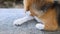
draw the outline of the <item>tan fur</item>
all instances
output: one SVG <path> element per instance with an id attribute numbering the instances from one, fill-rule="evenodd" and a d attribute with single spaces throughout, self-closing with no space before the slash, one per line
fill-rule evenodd
<path id="1" fill-rule="evenodd" d="M 43 21 L 43 24 L 45 24 L 45 28 L 44 29 L 49 31 L 54 31 L 57 30 L 58 27 L 57 19 L 56 19 L 56 10 L 54 8 L 49 8 L 46 12 L 41 12 L 41 11 L 38 11 L 39 8 L 42 6 L 43 6 L 43 3 L 45 4 L 51 3 L 52 4 L 53 3 L 53 0 L 44 0 L 44 2 L 41 2 L 40 0 L 24 0 L 24 8 L 25 8 L 25 10 L 29 10 L 31 12 L 31 16 L 36 16 Z M 35 7 L 33 5 L 37 5 Z M 36 9 L 35 7 L 37 7 Z M 38 8 L 38 9 L 37 8 Z"/>
<path id="2" fill-rule="evenodd" d="M 52 30 L 50 31 L 55 30 L 57 30 L 58 26 L 56 17 L 56 13 L 55 9 L 51 9 L 47 10 L 47 11 L 44 15 L 40 17 L 42 21 L 44 21 L 45 26 L 45 30 Z"/>

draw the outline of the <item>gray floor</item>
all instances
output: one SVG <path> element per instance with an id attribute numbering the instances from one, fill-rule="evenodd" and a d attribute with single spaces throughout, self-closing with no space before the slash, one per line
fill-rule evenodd
<path id="1" fill-rule="evenodd" d="M 60 31 L 50 32 L 45 31 L 41 31 L 35 28 L 35 24 L 38 23 L 34 20 L 29 21 L 25 23 L 20 26 L 17 26 L 13 25 L 13 21 L 19 18 L 21 18 L 25 16 L 24 11 L 23 9 L 0 9 L 0 34 L 60 34 Z"/>

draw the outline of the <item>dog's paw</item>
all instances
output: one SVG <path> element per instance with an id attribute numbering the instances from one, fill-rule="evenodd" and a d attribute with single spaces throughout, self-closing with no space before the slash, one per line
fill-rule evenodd
<path id="1" fill-rule="evenodd" d="M 30 20 L 35 19 L 31 16 L 25 16 L 25 17 L 18 19 L 13 22 L 13 25 L 20 25 Z"/>
<path id="2" fill-rule="evenodd" d="M 38 23 L 37 25 L 36 23 L 36 28 L 40 30 L 43 30 L 44 28 L 44 24 Z"/>
<path id="3" fill-rule="evenodd" d="M 25 22 L 27 21 L 25 21 L 26 19 L 21 18 L 16 20 L 13 22 L 13 25 L 20 25 L 24 23 Z"/>

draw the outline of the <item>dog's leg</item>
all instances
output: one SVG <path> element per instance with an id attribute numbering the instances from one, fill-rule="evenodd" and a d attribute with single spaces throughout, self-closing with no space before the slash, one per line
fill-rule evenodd
<path id="1" fill-rule="evenodd" d="M 18 20 L 15 20 L 13 24 L 15 25 L 19 25 L 23 24 L 23 23 L 33 19 L 35 19 L 31 16 L 25 16 L 25 17 L 17 19 Z"/>
<path id="2" fill-rule="evenodd" d="M 56 17 L 56 10 L 55 9 L 51 9 L 47 10 L 47 12 L 42 16 L 37 18 L 41 19 L 41 20 L 43 24 L 39 23 L 40 24 L 36 24 L 36 28 L 41 29 L 39 30 L 43 29 L 49 31 L 53 31 L 57 30 L 58 26 L 58 23 Z"/>
<path id="3" fill-rule="evenodd" d="M 30 15 L 30 12 L 26 12 L 26 16 L 22 18 L 20 18 L 16 20 L 15 20 L 13 24 L 15 25 L 19 25 L 23 24 L 23 23 L 28 21 L 34 19 L 34 17 Z"/>
<path id="4" fill-rule="evenodd" d="M 40 30 L 54 31 L 57 30 L 58 26 L 56 22 L 53 18 L 50 22 L 49 20 L 45 20 L 45 21 L 44 20 L 41 20 L 42 22 L 40 22 L 40 23 L 36 24 L 36 28 Z M 39 23 L 39 20 L 38 20 Z M 54 21 L 55 21 L 55 24 Z M 43 21 L 44 21 L 44 22 Z M 42 23 L 42 24 L 41 24 Z"/>
<path id="5" fill-rule="evenodd" d="M 37 25 L 36 23 L 36 28 L 40 30 L 42 30 L 53 31 L 57 30 L 58 26 L 58 25 L 51 24 L 53 25 L 49 24 L 44 24 L 38 23 Z"/>
<path id="6" fill-rule="evenodd" d="M 31 4 L 31 1 L 29 0 L 24 0 L 23 2 L 25 11 L 28 11 Z"/>
<path id="7" fill-rule="evenodd" d="M 41 22 L 37 24 L 36 23 L 36 28 L 40 30 L 44 29 L 45 25 L 41 23 L 43 21 L 39 19 L 35 16 L 34 17 L 37 22 Z"/>

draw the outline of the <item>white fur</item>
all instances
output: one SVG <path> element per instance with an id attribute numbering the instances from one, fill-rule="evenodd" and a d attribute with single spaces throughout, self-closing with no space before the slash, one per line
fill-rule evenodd
<path id="1" fill-rule="evenodd" d="M 35 19 L 31 16 L 25 16 L 25 17 L 15 20 L 13 24 L 16 25 L 20 25 L 30 20 Z"/>
<path id="2" fill-rule="evenodd" d="M 34 19 L 35 18 L 29 15 L 31 14 L 30 11 L 28 11 L 27 13 L 26 11 L 26 16 L 22 18 L 20 18 L 16 20 L 14 20 L 13 25 L 20 25 L 30 20 Z"/>
<path id="3" fill-rule="evenodd" d="M 34 16 L 34 17 L 37 22 L 41 22 L 40 18 L 39 20 L 38 17 Z"/>
<path id="4" fill-rule="evenodd" d="M 36 28 L 40 30 L 44 29 L 44 24 L 38 23 L 40 24 L 36 24 Z"/>
<path id="5" fill-rule="evenodd" d="M 33 16 L 35 17 L 30 16 L 30 12 L 26 12 L 26 16 L 22 18 L 15 20 L 14 19 L 13 25 L 20 25 L 30 20 L 35 19 L 38 21 L 36 22 L 43 22 L 39 19 L 37 18 L 39 17 Z M 36 28 L 42 30 L 40 29 L 44 29 L 44 25 L 39 23 L 40 24 L 36 24 Z"/>
<path id="6" fill-rule="evenodd" d="M 36 28 L 40 30 L 44 29 L 44 24 L 38 23 L 37 25 L 36 23 Z M 34 16 L 34 17 L 37 21 L 38 22 L 44 22 L 41 20 L 37 18 L 39 17 Z"/>

